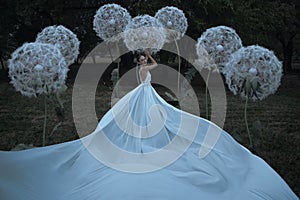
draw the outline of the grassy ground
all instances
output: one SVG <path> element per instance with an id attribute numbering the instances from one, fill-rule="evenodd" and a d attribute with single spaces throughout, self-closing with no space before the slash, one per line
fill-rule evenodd
<path id="1" fill-rule="evenodd" d="M 248 118 L 250 126 L 255 120 L 259 119 L 262 124 L 262 133 L 259 145 L 255 149 L 254 153 L 261 157 L 281 175 L 299 197 L 300 195 L 300 135 L 299 131 L 300 127 L 300 74 L 291 74 L 283 77 L 282 84 L 277 92 L 273 95 L 262 101 L 249 103 L 248 112 Z M 24 97 L 19 93 L 15 92 L 14 88 L 6 81 L 0 81 L 0 150 L 9 150 L 18 144 L 22 143 L 37 146 L 42 146 L 43 104 L 43 98 L 30 98 Z M 63 97 L 65 101 L 65 112 L 64 123 L 50 136 L 51 129 L 59 122 L 53 106 L 49 105 L 46 145 L 49 145 L 63 142 L 73 140 L 78 138 L 73 120 L 72 111 L 72 80 L 68 81 L 68 89 Z M 243 117 L 244 102 L 237 96 L 233 95 L 227 91 L 227 114 L 224 129 L 235 137 L 244 146 L 248 147 L 248 140 L 246 132 Z M 110 107 L 110 101 L 112 90 L 107 86 L 103 85 L 99 85 L 97 90 L 96 101 L 96 109 L 99 120 L 105 114 Z M 195 90 L 199 98 L 200 106 L 200 110 L 204 110 L 204 91 L 203 87 L 195 86 Z M 161 87 L 156 87 L 159 93 L 163 96 L 165 90 Z"/>

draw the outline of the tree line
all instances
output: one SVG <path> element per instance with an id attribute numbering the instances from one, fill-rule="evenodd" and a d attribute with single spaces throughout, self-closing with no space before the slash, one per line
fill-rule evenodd
<path id="1" fill-rule="evenodd" d="M 127 9 L 133 17 L 142 14 L 147 14 L 154 15 L 157 10 L 165 6 L 175 6 L 184 11 L 187 18 L 189 26 L 186 34 L 196 40 L 208 28 L 215 26 L 222 25 L 229 26 L 235 29 L 242 39 L 244 46 L 255 44 L 261 45 L 274 51 L 277 56 L 283 61 L 283 68 L 285 73 L 292 71 L 292 62 L 300 59 L 299 14 L 299 8 L 300 4 L 295 0 L 276 1 L 266 0 L 174 0 L 167 1 L 155 0 L 129 0 L 125 1 L 121 0 L 64 0 L 66 1 L 54 0 L 50 1 L 44 0 L 1 0 L 0 7 L 0 60 L 3 70 L 5 61 L 10 58 L 10 54 L 19 46 L 25 42 L 33 42 L 38 32 L 47 26 L 56 24 L 60 24 L 65 26 L 77 34 L 78 38 L 81 42 L 80 51 L 80 57 L 83 58 L 101 41 L 96 35 L 93 29 L 93 18 L 97 10 L 103 5 L 109 3 L 116 3 Z"/>

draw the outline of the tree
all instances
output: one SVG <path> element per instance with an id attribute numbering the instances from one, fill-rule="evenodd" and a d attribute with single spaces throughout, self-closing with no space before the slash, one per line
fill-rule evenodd
<path id="1" fill-rule="evenodd" d="M 299 21 L 297 18 L 297 14 L 296 9 L 294 4 L 270 1 L 261 1 L 254 0 L 250 1 L 246 1 L 234 4 L 233 9 L 234 17 L 230 23 L 237 25 L 237 29 L 244 41 L 249 44 L 259 44 L 267 47 L 272 49 L 276 49 L 275 43 L 280 42 L 282 47 L 281 53 L 283 58 L 283 64 L 284 72 L 287 72 L 291 70 L 291 65 L 293 53 L 293 40 L 297 33 L 297 28 Z"/>
<path id="2" fill-rule="evenodd" d="M 4 61 L 8 59 L 13 50 L 17 47 L 16 43 L 15 38 L 17 24 L 16 23 L 16 19 L 13 11 L 11 10 L 6 2 L 4 2 L 4 3 L 0 5 L 0 13 L 1 11 L 0 20 L 0 61 L 2 68 L 3 72 L 4 70 L 5 72 Z"/>
<path id="3" fill-rule="evenodd" d="M 294 43 L 294 39 L 297 34 L 297 26 L 299 25 L 299 21 L 296 16 L 297 16 L 295 7 L 293 4 L 279 3 L 277 2 L 273 4 L 274 12 L 275 14 L 273 23 L 274 22 L 275 22 L 272 28 L 272 33 L 281 43 L 283 51 L 283 68 L 284 72 L 288 72 L 292 70 L 292 65 L 291 67 L 292 62 Z"/>
<path id="4" fill-rule="evenodd" d="M 275 49 L 277 54 L 282 55 L 284 63 L 284 69 L 288 72 L 291 68 L 291 60 L 294 47 L 294 40 L 299 23 L 297 10 L 295 6 L 296 0 L 275 1 L 261 0 L 190 0 L 188 1 L 176 0 L 165 1 L 157 0 L 148 1 L 144 0 L 130 0 L 126 1 L 120 0 L 88 0 L 84 1 L 76 0 L 69 0 L 63 1 L 55 0 L 51 1 L 43 0 L 16 0 L 12 1 L 6 0 L 2 0 L 0 7 L 1 14 L 0 39 L 0 58 L 2 62 L 7 59 L 12 50 L 22 43 L 35 40 L 36 34 L 48 25 L 60 24 L 64 25 L 76 33 L 81 42 L 81 57 L 83 57 L 101 41 L 97 37 L 92 28 L 92 23 L 93 17 L 97 9 L 101 6 L 108 3 L 116 3 L 127 9 L 134 18 L 136 15 L 145 14 L 154 15 L 157 10 L 165 6 L 174 6 L 184 11 L 187 18 L 189 26 L 186 34 L 196 40 L 202 33 L 206 29 L 214 26 L 223 25 L 229 26 L 235 29 L 242 39 L 245 45 L 252 44 L 259 44 L 271 49 Z M 277 50 L 276 42 L 281 45 L 281 51 Z"/>

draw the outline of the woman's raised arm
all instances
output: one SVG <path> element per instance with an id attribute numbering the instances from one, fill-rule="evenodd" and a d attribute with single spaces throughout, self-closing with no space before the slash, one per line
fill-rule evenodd
<path id="1" fill-rule="evenodd" d="M 149 58 L 151 62 L 151 64 L 144 67 L 145 70 L 150 70 L 158 66 L 158 64 L 157 63 L 151 55 L 149 49 L 146 49 L 145 54 L 146 54 L 146 58 Z"/>

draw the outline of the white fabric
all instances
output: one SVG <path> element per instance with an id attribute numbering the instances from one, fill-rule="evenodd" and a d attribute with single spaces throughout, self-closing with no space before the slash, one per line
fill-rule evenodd
<path id="1" fill-rule="evenodd" d="M 282 200 L 293 200 L 298 199 L 286 183 L 268 164 L 235 141 L 230 135 L 212 123 L 206 120 L 182 111 L 169 105 L 158 95 L 150 84 L 151 74 L 147 73 L 145 81 L 126 95 L 102 118 L 94 132 L 82 139 L 50 146 L 31 149 L 18 152 L 8 152 L 0 151 L 0 200 L 7 200 L 107 200 L 141 200 L 180 200 L 184 199 L 191 200 L 199 199 L 212 200 L 251 200 L 255 199 Z M 219 137 L 215 146 L 206 146 L 204 138 L 211 133 L 218 133 Z M 161 152 L 167 155 L 178 157 L 174 162 L 167 164 L 169 157 L 162 157 Z M 179 147 L 186 144 L 190 144 L 182 155 L 178 156 Z M 150 171 L 145 173 L 127 172 L 140 169 L 144 167 Z M 174 145 L 164 151 L 159 151 L 169 145 L 172 141 Z M 159 165 L 166 165 L 159 169 L 151 171 L 151 167 L 159 167 Z M 133 161 L 136 157 L 140 158 L 140 162 Z M 143 158 L 153 155 L 149 160 Z M 124 172 L 121 168 L 129 171 Z M 195 135 L 191 134 L 195 130 Z"/>

